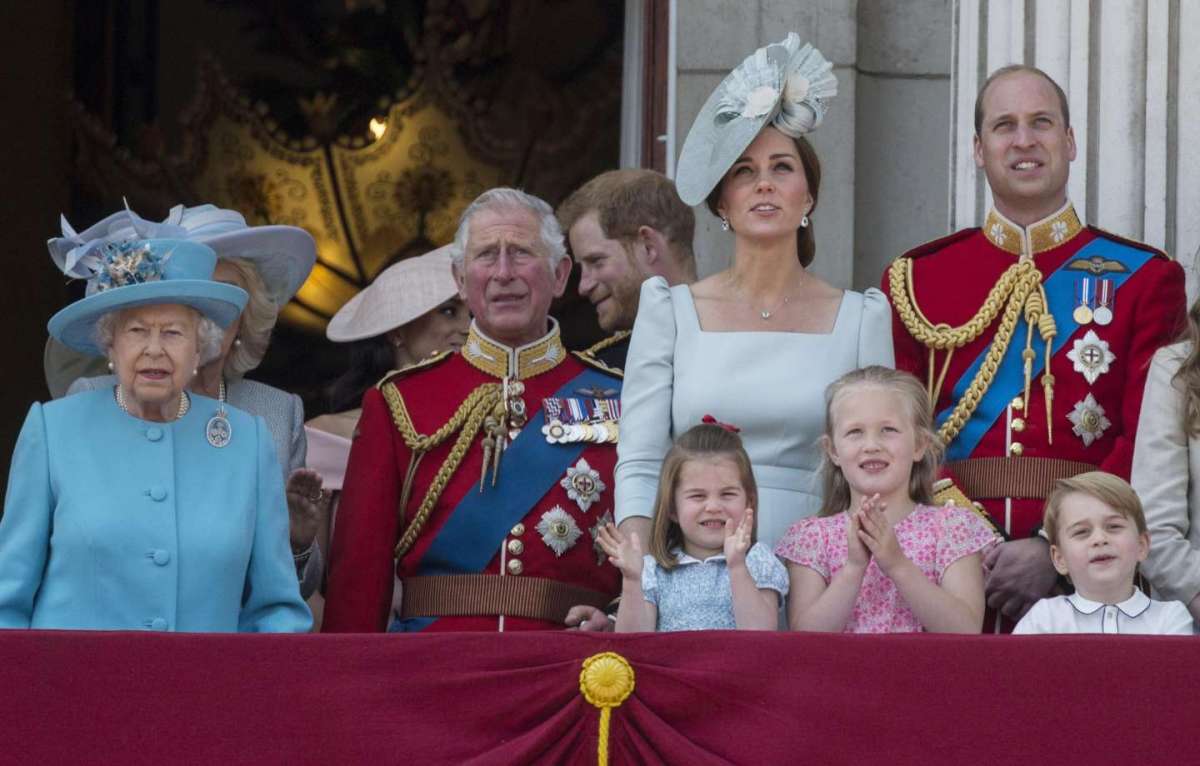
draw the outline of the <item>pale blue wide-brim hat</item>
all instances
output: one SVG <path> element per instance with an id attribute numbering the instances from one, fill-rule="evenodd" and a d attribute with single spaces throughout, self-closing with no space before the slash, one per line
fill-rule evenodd
<path id="1" fill-rule="evenodd" d="M 725 174 L 768 123 L 793 138 L 798 138 L 819 126 L 828 107 L 828 100 L 837 94 L 837 84 L 831 65 L 817 49 L 809 44 L 801 45 L 796 33 L 790 33 L 783 41 L 760 48 L 735 68 L 712 93 L 699 112 L 686 138 L 677 165 L 675 183 L 680 198 L 688 205 L 697 205 L 704 201 Z"/>
<path id="2" fill-rule="evenodd" d="M 192 307 L 224 329 L 238 318 L 248 299 L 247 293 L 239 287 L 214 281 L 212 277 L 218 258 L 211 247 L 192 241 L 168 239 L 137 239 L 111 240 L 100 238 L 88 242 L 78 241 L 74 248 L 64 249 L 63 237 L 49 241 L 51 253 L 59 267 L 68 275 L 89 279 L 86 296 L 60 310 L 48 322 L 48 331 L 53 337 L 69 347 L 84 353 L 102 355 L 105 351 L 98 346 L 95 329 L 97 321 L 110 312 L 136 307 L 163 304 L 180 304 Z"/>

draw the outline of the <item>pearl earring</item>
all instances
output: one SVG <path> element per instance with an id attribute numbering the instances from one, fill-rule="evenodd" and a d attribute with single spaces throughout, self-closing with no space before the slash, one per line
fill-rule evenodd
<path id="1" fill-rule="evenodd" d="M 114 372 L 115 370 L 115 366 L 114 364 L 111 360 L 107 362 L 107 367 L 110 373 Z"/>
<path id="2" fill-rule="evenodd" d="M 240 337 L 235 337 L 233 344 L 236 347 L 240 347 L 242 344 Z"/>
<path id="3" fill-rule="evenodd" d="M 809 225 L 809 219 L 806 213 L 802 218 L 800 225 L 803 228 L 807 228 Z"/>
<path id="4" fill-rule="evenodd" d="M 725 216 L 721 216 L 721 229 L 726 232 L 730 230 L 729 220 Z"/>

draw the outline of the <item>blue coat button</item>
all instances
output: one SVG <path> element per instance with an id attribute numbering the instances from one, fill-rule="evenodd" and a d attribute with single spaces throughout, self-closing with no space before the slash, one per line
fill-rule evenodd
<path id="1" fill-rule="evenodd" d="M 166 630 L 167 626 L 167 621 L 163 618 L 159 617 L 153 619 L 150 625 L 151 629 L 155 630 L 160 631 Z"/>
<path id="2" fill-rule="evenodd" d="M 152 442 L 159 442 L 163 437 L 163 431 L 160 427 L 152 426 L 146 430 L 145 434 L 147 439 Z"/>
<path id="3" fill-rule="evenodd" d="M 169 552 L 165 550 L 159 549 L 153 552 L 152 558 L 154 563 L 159 566 L 164 566 L 169 563 L 171 557 Z"/>
<path id="4" fill-rule="evenodd" d="M 157 502 L 163 501 L 167 496 L 167 490 L 160 486 L 155 486 L 150 488 L 148 492 L 151 499 Z"/>

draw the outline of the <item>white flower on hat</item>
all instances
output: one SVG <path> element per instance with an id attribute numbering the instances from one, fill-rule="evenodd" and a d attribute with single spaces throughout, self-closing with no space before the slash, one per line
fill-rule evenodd
<path id="1" fill-rule="evenodd" d="M 764 116 L 773 110 L 780 94 L 776 88 L 766 85 L 762 85 L 754 89 L 747 95 L 745 105 L 740 113 L 743 118 L 752 119 Z"/>
<path id="2" fill-rule="evenodd" d="M 784 92 L 784 98 L 789 101 L 796 102 L 802 101 L 808 95 L 810 88 L 810 81 L 802 73 L 796 72 L 790 75 L 787 79 Z"/>

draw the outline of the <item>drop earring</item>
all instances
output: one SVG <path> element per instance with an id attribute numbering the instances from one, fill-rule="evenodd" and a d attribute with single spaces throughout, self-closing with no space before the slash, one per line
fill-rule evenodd
<path id="1" fill-rule="evenodd" d="M 800 224 L 801 228 L 807 228 L 809 225 L 809 219 L 806 213 L 802 218 Z"/>
<path id="2" fill-rule="evenodd" d="M 115 366 L 114 364 L 111 360 L 107 362 L 107 367 L 110 373 L 114 372 L 115 370 Z"/>
<path id="3" fill-rule="evenodd" d="M 730 229 L 729 221 L 725 216 L 721 216 L 721 227 L 722 231 L 728 232 Z"/>

